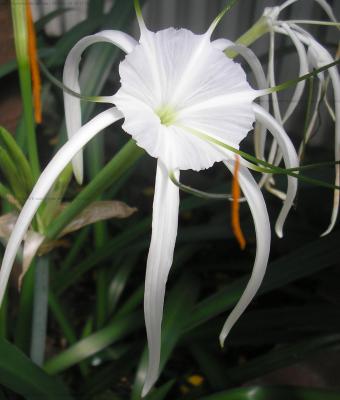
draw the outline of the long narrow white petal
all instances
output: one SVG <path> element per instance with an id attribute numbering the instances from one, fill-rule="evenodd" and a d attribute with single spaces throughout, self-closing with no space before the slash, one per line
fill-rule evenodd
<path id="1" fill-rule="evenodd" d="M 307 55 L 304 47 L 294 31 L 285 22 L 280 22 L 281 28 L 274 27 L 274 30 L 279 33 L 285 33 L 292 41 L 297 51 L 299 62 L 299 76 L 309 73 Z M 273 93 L 274 112 L 276 117 L 283 125 L 291 116 L 299 103 L 305 87 L 305 80 L 297 84 L 294 91 L 282 120 L 281 119 L 281 115 L 278 106 L 278 100 L 277 95 Z M 268 159 L 269 162 L 278 166 L 282 158 L 282 152 L 277 148 L 277 144 L 275 141 L 272 145 Z M 267 190 L 276 193 L 275 189 L 271 187 L 269 181 L 270 175 L 263 175 L 259 183 L 262 188 L 263 184 Z M 275 85 L 273 65 L 273 55 L 271 54 L 271 61 L 269 70 L 271 85 Z"/>
<path id="2" fill-rule="evenodd" d="M 336 66 L 334 66 L 327 71 L 331 80 L 334 93 L 335 113 L 336 118 L 335 121 L 335 147 L 334 145 L 335 160 L 339 162 L 340 156 L 340 75 Z M 313 65 L 318 68 L 333 61 L 332 57 L 326 49 L 322 46 L 313 38 L 309 38 L 309 48 L 308 52 Z M 339 197 L 340 195 L 339 190 L 334 190 L 333 206 L 330 224 L 322 236 L 324 236 L 331 232 L 336 222 L 339 210 Z M 335 170 L 335 185 L 339 186 L 340 182 L 340 165 L 336 163 Z"/>
<path id="3" fill-rule="evenodd" d="M 299 148 L 298 155 L 300 160 L 300 162 L 303 155 L 305 145 L 307 144 L 314 130 L 318 115 L 318 111 L 321 99 L 323 86 L 324 84 L 324 74 L 320 74 L 316 98 L 312 114 L 307 129 L 305 133 L 305 136 Z"/>
<path id="4" fill-rule="evenodd" d="M 308 55 L 311 62 L 315 67 L 319 68 L 334 61 L 329 52 L 321 45 L 306 31 L 300 27 L 296 33 L 300 41 L 308 46 Z M 336 161 L 340 160 L 340 76 L 337 67 L 335 66 L 328 69 L 328 73 L 331 80 L 334 93 L 335 109 L 335 145 L 334 152 Z M 339 210 L 339 197 L 340 195 L 339 190 L 335 189 L 334 191 L 333 206 L 330 224 L 322 236 L 324 236 L 331 232 L 336 222 Z M 338 163 L 335 167 L 335 185 L 339 186 L 340 182 L 340 166 Z"/>
<path id="5" fill-rule="evenodd" d="M 303 76 L 309 72 L 308 67 L 308 62 L 306 53 L 305 48 L 292 29 L 290 29 L 289 25 L 283 22 L 282 25 L 283 29 L 285 30 L 292 41 L 296 49 L 299 61 L 299 76 Z M 301 81 L 296 85 L 295 89 L 285 113 L 283 119 L 284 124 L 293 113 L 299 103 L 301 97 L 303 93 L 305 85 L 305 81 Z"/>
<path id="6" fill-rule="evenodd" d="M 299 0 L 288 0 L 286 1 L 282 4 L 279 7 L 280 12 L 289 6 L 293 4 Z"/>
<path id="7" fill-rule="evenodd" d="M 162 162 L 158 160 L 153 208 L 152 234 L 148 257 L 145 284 L 144 310 L 149 350 L 149 354 L 148 369 L 145 382 L 143 389 L 142 396 L 146 395 L 154 384 L 158 377 L 160 360 L 161 338 L 161 326 L 166 282 L 172 263 L 178 224 L 179 194 L 179 189 L 173 183 L 168 176 L 168 171 Z M 176 179 L 178 180 L 180 174 L 176 171 Z"/>
<path id="8" fill-rule="evenodd" d="M 253 51 L 245 46 L 240 44 L 234 43 L 226 39 L 218 39 L 211 43 L 216 47 L 223 51 L 227 49 L 234 51 L 241 55 L 245 60 L 248 64 L 252 71 L 254 75 L 258 89 L 265 89 L 268 87 L 265 75 L 261 64 L 259 60 Z M 264 160 L 264 155 L 265 141 L 266 131 L 265 127 L 261 126 L 255 128 L 255 149 L 257 157 Z M 268 95 L 260 97 L 260 104 L 264 109 L 268 111 L 269 109 Z"/>
<path id="9" fill-rule="evenodd" d="M 270 223 L 265 202 L 262 194 L 256 182 L 247 168 L 240 166 L 239 175 L 239 181 L 242 191 L 248 202 L 254 220 L 257 243 L 257 249 L 255 261 L 251 276 L 246 288 L 237 304 L 226 321 L 220 334 L 220 341 L 222 347 L 226 337 L 229 333 L 231 329 L 254 297 L 262 282 L 267 266 L 270 248 L 271 235 L 270 228 Z M 233 172 L 233 166 L 229 162 L 225 162 L 226 166 Z"/>
<path id="10" fill-rule="evenodd" d="M 122 115 L 116 108 L 112 108 L 103 112 L 84 125 L 56 154 L 42 173 L 24 206 L 19 216 L 7 245 L 0 272 L 0 304 L 1 304 L 15 257 L 18 250 L 28 228 L 35 214 L 46 195 L 59 175 L 74 156 L 81 149 L 99 132 L 122 117 Z"/>
<path id="11" fill-rule="evenodd" d="M 112 43 L 126 53 L 131 52 L 137 43 L 131 36 L 119 31 L 110 30 L 106 30 L 93 35 L 85 37 L 78 42 L 71 50 L 66 59 L 63 74 L 63 84 L 78 93 L 80 92 L 79 81 L 79 65 L 83 51 L 89 46 L 95 43 L 102 42 Z M 76 133 L 81 126 L 81 111 L 80 100 L 69 94 L 64 91 L 64 102 L 66 125 L 68 136 L 70 138 Z M 79 152 L 74 158 L 72 162 L 75 176 L 78 182 L 82 184 L 83 178 L 83 159 L 82 152 Z"/>
<path id="12" fill-rule="evenodd" d="M 321 8 L 322 8 L 329 18 L 331 20 L 334 22 L 337 22 L 337 20 L 330 5 L 328 4 L 326 0 L 313 0 L 318 4 L 319 4 Z M 289 6 L 293 4 L 299 0 L 288 0 L 281 5 L 279 7 L 280 12 Z"/>
<path id="13" fill-rule="evenodd" d="M 258 120 L 271 132 L 277 142 L 279 147 L 282 152 L 286 168 L 293 168 L 298 166 L 299 164 L 298 158 L 294 147 L 288 136 L 282 126 L 266 111 L 258 105 L 253 105 L 256 118 Z M 288 175 L 288 182 L 287 195 L 282 208 L 275 225 L 275 230 L 279 238 L 283 236 L 282 228 L 285 220 L 294 200 L 297 190 L 297 179 Z"/>

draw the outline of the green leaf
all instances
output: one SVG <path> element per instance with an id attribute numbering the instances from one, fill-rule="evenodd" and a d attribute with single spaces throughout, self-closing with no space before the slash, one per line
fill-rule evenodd
<path id="1" fill-rule="evenodd" d="M 49 67 L 63 64 L 68 53 L 71 49 L 75 43 L 84 37 L 92 33 L 99 27 L 102 22 L 102 17 L 98 18 L 92 19 L 87 19 L 79 23 L 62 36 L 55 45 L 55 51 L 49 59 L 47 64 Z"/>
<path id="2" fill-rule="evenodd" d="M 12 0 L 11 4 L 13 24 L 13 29 L 19 76 L 21 94 L 22 98 L 23 106 L 24 128 L 27 136 L 28 154 L 31 168 L 34 179 L 38 178 L 40 174 L 40 167 L 38 155 L 35 127 L 35 123 L 33 113 L 31 74 L 29 62 L 28 47 L 28 39 L 26 13 L 26 7 L 25 3 Z"/>
<path id="3" fill-rule="evenodd" d="M 94 355 L 108 346 L 124 337 L 128 334 L 140 328 L 142 324 L 142 319 L 140 313 L 134 313 L 129 315 L 114 319 L 104 328 L 79 341 L 45 363 L 44 369 L 51 374 L 56 374 Z"/>
<path id="4" fill-rule="evenodd" d="M 169 382 L 154 390 L 149 395 L 145 397 L 145 399 L 150 400 L 164 400 L 168 393 L 171 389 L 174 384 L 174 381 L 169 381 Z"/>
<path id="5" fill-rule="evenodd" d="M 199 399 L 200 400 L 336 400 L 340 399 L 340 391 L 335 391 L 323 389 L 306 388 L 298 387 L 286 387 L 282 386 L 274 387 L 266 387 L 257 386 L 251 387 L 239 388 L 215 394 Z"/>
<path id="6" fill-rule="evenodd" d="M 122 260 L 120 259 L 119 267 L 110 283 L 109 287 L 108 296 L 108 301 L 109 313 L 111 314 L 113 313 L 122 294 L 125 288 L 132 271 L 136 263 L 138 254 L 135 253 L 126 259 Z"/>
<path id="7" fill-rule="evenodd" d="M 92 268 L 96 266 L 109 257 L 110 257 L 128 243 L 130 243 L 140 236 L 143 233 L 147 232 L 150 227 L 150 217 L 142 220 L 138 223 L 107 241 L 107 243 L 96 251 L 92 253 L 89 257 L 81 262 L 69 271 L 61 272 L 56 278 L 54 284 L 54 290 L 59 294 L 76 282 L 81 276 Z"/>
<path id="8" fill-rule="evenodd" d="M 21 204 L 22 204 L 26 197 L 26 193 L 24 189 L 15 164 L 7 152 L 4 148 L 0 146 L 0 170 L 2 173 L 15 196 L 16 200 Z"/>
<path id="9" fill-rule="evenodd" d="M 22 353 L 13 345 L 0 337 L 0 383 L 4 386 L 25 397 L 25 399 L 32 400 L 40 399 L 53 400 L 67 400 L 72 398 L 69 394 L 65 386 L 58 380 L 48 375 L 42 370 L 34 364 Z"/>
<path id="10" fill-rule="evenodd" d="M 31 169 L 29 164 L 25 156 L 20 148 L 17 144 L 13 136 L 4 128 L 0 126 L 0 142 L 12 160 L 16 167 L 17 171 L 19 171 L 19 176 L 20 180 L 29 194 L 33 186 L 33 182 L 34 182 Z"/>
<path id="11" fill-rule="evenodd" d="M 338 245 L 340 238 L 340 232 L 334 232 L 334 233 L 310 243 L 295 251 L 271 263 L 268 267 L 264 281 L 259 291 L 259 294 L 265 293 L 312 274 L 336 264 L 340 256 L 340 248 Z M 221 313 L 230 309 L 235 305 L 244 289 L 248 280 L 248 276 L 237 280 L 220 291 L 197 304 L 187 323 L 186 330 L 188 331 L 208 321 Z"/>
<path id="12" fill-rule="evenodd" d="M 233 384 L 237 384 L 249 380 L 257 378 L 265 374 L 286 366 L 298 363 L 311 356 L 322 352 L 333 351 L 340 348 L 340 337 L 339 333 L 334 335 L 326 335 L 311 339 L 305 339 L 300 342 L 274 349 L 264 355 L 260 356 L 245 363 L 240 366 L 230 368 L 225 371 L 226 383 Z"/>
<path id="13" fill-rule="evenodd" d="M 130 350 L 120 358 L 111 363 L 107 363 L 107 365 L 103 365 L 102 367 L 95 370 L 89 375 L 84 383 L 81 388 L 79 394 L 81 399 L 86 400 L 94 399 L 97 393 L 101 393 L 110 388 L 114 387 L 115 383 L 120 381 L 123 376 L 127 376 L 135 366 L 137 362 L 136 354 L 139 349 L 135 346 L 131 346 Z"/>
<path id="14" fill-rule="evenodd" d="M 72 10 L 72 8 L 59 8 L 55 10 L 48 13 L 39 19 L 35 22 L 35 29 L 37 34 L 44 29 L 45 25 L 46 25 L 51 21 L 57 17 L 67 12 Z"/>

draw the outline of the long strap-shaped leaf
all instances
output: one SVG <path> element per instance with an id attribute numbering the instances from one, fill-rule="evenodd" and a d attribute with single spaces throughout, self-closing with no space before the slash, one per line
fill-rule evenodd
<path id="1" fill-rule="evenodd" d="M 99 132 L 122 117 L 121 113 L 114 107 L 101 113 L 86 124 L 59 150 L 41 175 L 20 214 L 7 245 L 0 272 L 0 305 L 3 298 L 9 277 L 16 254 L 24 237 L 26 232 L 32 221 L 37 210 L 59 175 L 77 153 L 81 149 Z"/>
<path id="2" fill-rule="evenodd" d="M 199 399 L 202 400 L 274 400 L 272 399 L 281 400 L 293 399 L 306 400 L 338 400 L 340 397 L 340 392 L 321 389 L 310 388 L 275 386 L 271 387 L 251 386 L 253 387 L 240 388 L 214 394 L 210 396 Z"/>
<path id="3" fill-rule="evenodd" d="M 34 364 L 21 352 L 13 345 L 0 337 L 0 384 L 18 393 L 28 400 L 40 399 L 53 400 L 71 400 L 72 398 L 63 384 L 55 378 L 48 375 L 41 369 Z"/>

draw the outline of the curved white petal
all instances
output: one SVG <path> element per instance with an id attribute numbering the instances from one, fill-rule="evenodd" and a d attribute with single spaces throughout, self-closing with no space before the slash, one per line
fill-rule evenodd
<path id="1" fill-rule="evenodd" d="M 250 67 L 254 75 L 258 89 L 265 89 L 268 87 L 266 78 L 261 64 L 259 60 L 253 51 L 245 46 L 240 44 L 234 43 L 224 38 L 215 40 L 215 41 L 211 43 L 222 51 L 229 49 L 234 51 L 242 56 L 246 61 Z M 262 126 L 258 126 L 260 127 L 255 127 L 255 151 L 258 158 L 264 159 L 265 138 L 266 134 L 266 129 Z M 269 96 L 265 95 L 260 97 L 260 104 L 265 110 L 269 111 Z"/>
<path id="2" fill-rule="evenodd" d="M 281 25 L 286 32 L 292 41 L 296 49 L 299 60 L 299 76 L 303 76 L 309 72 L 308 66 L 308 62 L 306 52 L 304 47 L 294 32 L 289 26 L 289 25 L 283 22 Z M 283 118 L 283 123 L 285 123 L 293 113 L 297 106 L 300 100 L 304 90 L 305 85 L 305 81 L 300 81 L 296 86 L 293 94 L 290 101 Z"/>
<path id="3" fill-rule="evenodd" d="M 261 285 L 267 266 L 270 248 L 271 235 L 270 228 L 270 223 L 265 202 L 262 194 L 256 182 L 249 171 L 245 167 L 240 166 L 238 179 L 243 193 L 249 205 L 254 220 L 257 242 L 257 249 L 255 261 L 251 276 L 246 288 L 237 304 L 226 321 L 220 334 L 220 341 L 222 347 L 226 337 L 233 326 L 242 314 L 253 298 Z M 224 162 L 233 174 L 234 167 L 230 162 Z"/>
<path id="4" fill-rule="evenodd" d="M 120 65 L 121 87 L 112 100 L 125 116 L 123 129 L 133 136 L 139 146 L 143 148 L 152 156 L 161 159 L 170 169 L 191 169 L 198 170 L 210 167 L 215 161 L 221 161 L 221 156 L 211 145 L 193 138 L 181 129 L 181 124 L 220 137 L 236 148 L 252 128 L 254 117 L 251 103 L 257 96 L 257 92 L 250 87 L 241 66 L 226 57 L 223 52 L 212 45 L 206 35 L 196 35 L 187 30 L 170 28 L 156 33 L 148 32 L 147 36 L 124 60 Z M 171 115 L 171 123 L 165 124 L 160 115 L 164 112 Z"/>
<path id="5" fill-rule="evenodd" d="M 318 109 L 320 104 L 324 82 L 324 75 L 323 73 L 319 75 L 319 81 L 316 98 L 313 110 L 305 135 L 301 144 L 299 148 L 298 155 L 301 162 L 301 158 L 303 155 L 304 147 L 308 142 L 314 130 L 318 115 Z"/>
<path id="6" fill-rule="evenodd" d="M 70 51 L 66 59 L 63 74 L 63 84 L 78 93 L 80 92 L 79 81 L 79 65 L 83 51 L 89 46 L 95 43 L 102 42 L 106 42 L 111 43 L 118 47 L 126 53 L 131 52 L 137 43 L 131 36 L 119 31 L 110 30 L 106 30 L 93 35 L 85 37 L 78 42 Z M 81 126 L 81 112 L 80 99 L 76 98 L 65 92 L 64 93 L 64 102 L 66 125 L 68 137 L 72 137 L 78 130 Z M 83 159 L 82 152 L 79 152 L 72 161 L 74 173 L 76 178 L 79 183 L 82 183 L 83 179 Z"/>
<path id="7" fill-rule="evenodd" d="M 142 397 L 146 395 L 154 384 L 158 377 L 159 370 L 161 343 L 161 327 L 165 290 L 167 278 L 172 264 L 174 248 L 177 234 L 179 201 L 179 190 L 169 178 L 167 169 L 161 161 L 158 161 L 157 168 L 154 199 L 153 206 L 152 229 L 152 234 L 148 257 L 145 284 L 144 309 L 149 351 L 149 357 L 147 374 L 142 393 Z M 179 172 L 175 172 L 177 181 L 179 177 Z"/>
<path id="8" fill-rule="evenodd" d="M 263 108 L 256 104 L 253 105 L 256 118 L 258 120 L 271 132 L 279 147 L 282 152 L 286 168 L 291 168 L 298 167 L 299 163 L 297 155 L 294 147 L 288 136 L 282 126 L 267 112 Z M 288 182 L 287 195 L 282 208 L 275 225 L 275 230 L 279 238 L 283 236 L 282 230 L 284 222 L 296 196 L 297 188 L 297 179 L 288 175 Z"/>
<path id="9" fill-rule="evenodd" d="M 275 76 L 275 72 L 274 68 L 275 68 L 274 62 L 275 52 L 275 30 L 271 30 L 270 33 L 269 59 L 268 62 L 268 80 L 269 84 L 273 87 L 276 86 Z M 282 117 L 279 106 L 278 97 L 277 93 L 273 91 L 272 96 L 273 109 L 276 120 L 281 124 L 282 124 Z"/>
<path id="10" fill-rule="evenodd" d="M 285 1 L 283 4 L 282 3 L 279 7 L 280 12 L 291 5 L 298 1 L 299 0 L 289 0 Z"/>
<path id="11" fill-rule="evenodd" d="M 330 5 L 328 4 L 326 0 L 314 0 L 325 12 L 331 21 L 332 20 L 333 22 L 337 22 L 337 20 Z M 280 12 L 289 6 L 300 0 L 288 0 L 281 5 L 279 7 Z"/>
<path id="12" fill-rule="evenodd" d="M 304 29 L 300 28 L 296 33 L 299 39 L 308 46 L 308 56 L 310 61 L 314 67 L 319 68 L 334 61 L 330 53 L 309 34 Z M 335 156 L 335 160 L 340 160 L 340 76 L 336 65 L 327 70 L 331 80 L 334 93 L 335 107 L 335 146 L 334 150 Z M 330 224 L 322 236 L 326 235 L 331 232 L 336 222 L 339 210 L 339 198 L 340 194 L 338 189 L 334 190 L 333 202 L 333 206 Z M 339 186 L 340 182 L 340 166 L 338 163 L 335 167 L 335 185 Z"/>
<path id="13" fill-rule="evenodd" d="M 340 75 L 336 66 L 328 69 L 327 71 L 331 80 L 334 94 L 335 112 L 335 147 L 334 151 L 335 155 L 335 160 L 338 161 L 340 160 Z M 339 202 L 340 192 L 336 189 L 333 196 L 333 206 L 330 224 L 326 230 L 321 236 L 324 236 L 331 232 L 336 222 L 339 210 Z M 315 51 L 320 55 L 320 61 L 316 64 L 319 69 L 321 66 L 332 62 L 333 60 L 329 53 L 320 45 L 314 40 L 313 41 L 311 47 L 315 47 Z M 340 165 L 336 163 L 335 170 L 335 185 L 338 186 L 340 185 Z"/>
<path id="14" fill-rule="evenodd" d="M 13 230 L 5 251 L 0 272 L 0 304 L 1 304 L 15 257 L 18 250 L 28 228 L 32 221 L 37 210 L 59 175 L 79 150 L 83 148 L 97 133 L 116 121 L 122 118 L 121 114 L 116 108 L 112 108 L 103 112 L 84 125 L 56 154 L 42 173 L 33 189 L 20 214 Z"/>

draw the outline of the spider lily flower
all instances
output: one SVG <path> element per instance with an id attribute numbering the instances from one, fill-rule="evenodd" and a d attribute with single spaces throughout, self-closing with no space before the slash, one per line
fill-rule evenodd
<path id="1" fill-rule="evenodd" d="M 65 108 L 69 140 L 57 153 L 42 173 L 20 215 L 7 246 L 0 274 L 0 301 L 3 295 L 16 253 L 37 209 L 62 170 L 72 159 L 76 178 L 81 182 L 83 174 L 81 150 L 97 133 L 119 120 L 123 120 L 123 129 L 151 156 L 157 158 L 157 164 L 152 223 L 152 234 L 146 269 L 144 306 L 149 352 L 148 370 L 143 390 L 145 396 L 158 378 L 161 346 L 161 326 L 166 282 L 172 262 L 178 226 L 179 198 L 179 188 L 170 180 L 169 173 L 173 174 L 176 180 L 180 180 L 180 170 L 191 169 L 197 171 L 211 167 L 216 162 L 222 161 L 233 174 L 235 157 L 233 152 L 252 129 L 255 120 L 272 133 L 282 152 L 285 164 L 289 168 L 298 167 L 298 159 L 294 148 L 283 128 L 264 108 L 253 101 L 260 96 L 268 92 L 251 88 L 240 65 L 225 56 L 223 50 L 232 45 L 228 40 L 211 41 L 211 35 L 217 22 L 217 18 L 205 34 L 197 35 L 188 30 L 170 28 L 154 33 L 147 29 L 141 16 L 140 11 L 136 6 L 141 33 L 139 43 L 124 33 L 116 31 L 106 31 L 84 38 L 74 46 L 66 60 L 64 72 L 64 84 L 73 90 L 79 91 L 78 69 L 81 53 L 91 44 L 104 41 L 114 44 L 127 53 L 119 68 L 121 87 L 112 97 L 98 100 L 110 102 L 116 105 L 101 113 L 82 126 L 79 100 L 65 93 Z M 223 327 L 220 337 L 222 346 L 228 333 L 255 295 L 262 281 L 268 261 L 271 233 L 266 206 L 260 189 L 248 169 L 249 163 L 241 158 L 238 174 L 239 183 L 250 208 L 254 220 L 257 240 L 257 252 L 252 274 L 242 296 Z M 276 223 L 276 231 L 281 237 L 283 224 L 295 197 L 297 186 L 296 178 L 288 177 L 287 195 Z M 250 62 L 253 69 L 257 70 L 258 84 L 264 81 L 252 54 L 242 50 Z"/>
<path id="2" fill-rule="evenodd" d="M 333 62 L 335 60 L 328 51 L 306 30 L 299 25 L 299 22 L 304 23 L 317 23 L 320 21 L 301 21 L 297 20 L 285 21 L 280 19 L 280 13 L 288 7 L 300 0 L 287 0 L 282 5 L 270 8 L 266 8 L 264 14 L 267 18 L 267 21 L 270 28 L 270 44 L 268 74 L 268 80 L 271 86 L 275 86 L 274 59 L 274 38 L 275 34 L 281 34 L 289 37 L 296 50 L 299 61 L 299 75 L 305 75 L 313 69 L 317 69 Z M 328 75 L 334 92 L 334 111 L 330 108 L 330 113 L 335 123 L 335 147 L 334 152 L 336 161 L 340 160 L 340 76 L 337 67 L 335 66 L 328 69 L 327 73 L 318 73 L 318 79 L 319 83 L 314 108 L 299 151 L 300 159 L 302 155 L 304 147 L 311 136 L 316 124 L 319 106 L 326 83 L 326 79 L 325 75 Z M 272 93 L 273 106 L 275 118 L 283 125 L 293 113 L 300 100 L 304 90 L 305 84 L 305 80 L 297 84 L 295 91 L 289 103 L 284 115 L 282 115 L 276 93 Z M 331 232 L 336 222 L 339 208 L 339 192 L 336 188 L 334 191 L 333 206 L 330 223 L 326 231 L 321 235 L 323 236 Z M 314 0 L 323 10 L 331 21 L 339 28 L 339 25 L 331 8 L 325 0 Z M 268 161 L 275 164 L 280 162 L 282 155 L 278 150 L 275 141 L 269 155 Z M 339 187 L 340 179 L 340 165 L 336 163 L 335 170 L 335 185 Z M 264 177 L 261 183 L 269 177 Z M 263 146 L 261 156 L 263 156 Z"/>

